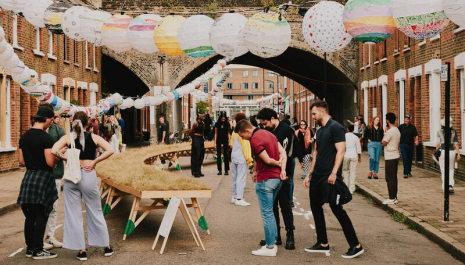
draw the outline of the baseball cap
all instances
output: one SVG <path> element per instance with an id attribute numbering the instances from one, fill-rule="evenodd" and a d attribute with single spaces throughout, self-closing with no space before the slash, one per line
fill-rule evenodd
<path id="1" fill-rule="evenodd" d="M 37 114 L 34 114 L 33 117 L 36 118 L 53 118 L 54 116 L 54 111 L 49 108 L 50 107 L 43 106 L 38 109 Z"/>
<path id="2" fill-rule="evenodd" d="M 406 117 L 405 118 L 413 119 L 412 118 L 412 116 L 408 114 L 404 116 Z"/>

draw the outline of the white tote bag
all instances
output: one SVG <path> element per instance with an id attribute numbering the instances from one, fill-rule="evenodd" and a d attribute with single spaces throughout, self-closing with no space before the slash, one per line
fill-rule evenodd
<path id="1" fill-rule="evenodd" d="M 64 180 L 72 182 L 75 184 L 79 183 L 81 179 L 81 170 L 79 158 L 81 150 L 75 148 L 75 140 L 73 139 L 75 134 L 71 133 L 70 137 L 71 143 L 71 148 L 67 150 L 66 154 L 67 156 L 67 161 L 64 172 L 63 179 Z"/>

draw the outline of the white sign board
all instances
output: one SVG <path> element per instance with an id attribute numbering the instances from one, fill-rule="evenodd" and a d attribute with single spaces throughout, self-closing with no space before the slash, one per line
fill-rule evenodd
<path id="1" fill-rule="evenodd" d="M 441 66 L 441 82 L 445 82 L 448 81 L 449 77 L 448 76 L 448 65 L 446 64 Z"/>
<path id="2" fill-rule="evenodd" d="M 373 116 L 371 117 L 376 117 L 377 115 L 377 108 L 373 108 Z"/>
<path id="3" fill-rule="evenodd" d="M 154 106 L 150 106 L 150 124 L 153 125 L 155 124 L 155 108 Z"/>
<path id="4" fill-rule="evenodd" d="M 181 199 L 176 197 L 172 197 L 170 201 L 159 229 L 158 234 L 166 238 L 169 234 L 176 215 Z"/>

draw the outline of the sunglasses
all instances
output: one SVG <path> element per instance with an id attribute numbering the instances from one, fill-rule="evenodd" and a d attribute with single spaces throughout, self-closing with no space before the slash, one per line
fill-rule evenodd
<path id="1" fill-rule="evenodd" d="M 307 125 L 303 123 L 302 123 L 299 125 Z"/>

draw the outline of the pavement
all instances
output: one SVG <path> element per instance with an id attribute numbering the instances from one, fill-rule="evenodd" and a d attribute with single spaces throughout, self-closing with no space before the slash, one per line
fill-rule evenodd
<path id="1" fill-rule="evenodd" d="M 331 249 L 331 255 L 305 253 L 303 248 L 311 246 L 316 242 L 313 218 L 309 207 L 308 190 L 304 189 L 301 183 L 302 170 L 296 166 L 294 202 L 297 206 L 294 210 L 296 250 L 285 250 L 283 246 L 279 247 L 278 256 L 274 258 L 254 257 L 250 252 L 259 248 L 258 243 L 264 237 L 257 199 L 252 181 L 248 178 L 244 198 L 252 205 L 248 207 L 240 207 L 230 204 L 231 194 L 231 176 L 216 176 L 216 166 L 211 158 L 207 159 L 203 170 L 206 176 L 198 179 L 212 187 L 212 198 L 199 199 L 212 235 L 207 235 L 203 230 L 198 231 L 207 250 L 203 251 L 196 246 L 181 215 L 177 214 L 163 255 L 159 255 L 160 242 L 155 252 L 150 249 L 163 216 L 164 211 L 153 211 L 123 242 L 122 237 L 133 200 L 128 196 L 123 199 L 120 204 L 105 217 L 109 230 L 111 244 L 115 250 L 115 255 L 109 258 L 103 256 L 103 249 L 94 247 L 87 247 L 90 264 L 159 264 L 177 264 L 181 263 L 198 264 L 271 264 L 314 262 L 319 264 L 462 264 L 465 259 L 453 250 L 463 248 L 463 242 L 459 232 L 464 228 L 465 211 L 459 209 L 460 203 L 465 197 L 465 186 L 463 182 L 456 183 L 456 194 L 451 196 L 451 223 L 441 223 L 441 195 L 439 174 L 416 168 L 412 171 L 413 178 L 404 180 L 399 170 L 399 205 L 388 208 L 383 208 L 376 205 L 387 196 L 386 184 L 384 180 L 384 168 L 380 169 L 379 180 L 368 180 L 366 176 L 368 172 L 368 157 L 365 152 L 358 168 L 358 191 L 351 202 L 344 207 L 351 218 L 359 238 L 365 249 L 365 254 L 354 260 L 342 259 L 340 255 L 347 251 L 348 245 L 339 224 L 327 205 L 325 207 L 327 228 Z M 10 210 L 0 216 L 0 264 L 27 264 L 33 262 L 52 264 L 75 263 L 82 263 L 75 259 L 76 251 L 61 249 L 52 250 L 59 255 L 56 259 L 44 261 L 33 261 L 24 257 L 24 248 L 23 227 L 24 217 L 20 209 Z M 15 171 L 0 174 L 0 208 L 10 207 L 16 198 L 20 183 L 24 172 Z M 61 191 L 59 203 L 57 238 L 62 239 L 63 233 L 63 200 Z M 182 172 L 174 173 L 189 176 L 189 158 L 181 158 Z M 407 216 L 406 224 L 392 220 L 392 212 L 400 212 Z M 407 225 L 411 222 L 417 222 L 417 226 Z M 438 238 L 450 244 L 439 243 Z M 439 201 L 431 204 L 431 200 Z"/>

